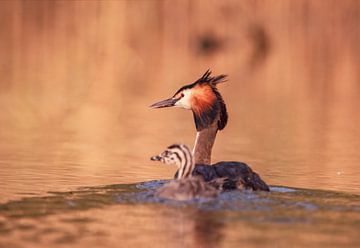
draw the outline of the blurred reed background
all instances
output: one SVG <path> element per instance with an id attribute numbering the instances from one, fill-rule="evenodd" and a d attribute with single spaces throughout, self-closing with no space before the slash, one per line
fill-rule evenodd
<path id="1" fill-rule="evenodd" d="M 171 170 L 160 166 L 143 173 L 145 166 L 149 167 L 148 156 L 174 141 L 193 144 L 194 132 L 191 114 L 182 110 L 150 110 L 146 107 L 156 101 L 172 95 L 177 88 L 198 78 L 209 67 L 216 74 L 225 73 L 229 75 L 229 82 L 220 87 L 229 108 L 230 120 L 228 128 L 220 135 L 215 148 L 215 160 L 244 159 L 252 164 L 270 183 L 304 187 L 332 188 L 351 191 L 357 179 L 350 177 L 334 179 L 340 173 L 347 175 L 358 173 L 359 122 L 360 70 L 360 1 L 312 1 L 308 0 L 298 1 L 273 0 L 261 1 L 173 1 L 0 1 L 0 136 L 2 140 L 0 150 L 3 166 L 3 187 L 8 187 L 14 180 L 7 172 L 12 168 L 21 178 L 21 170 L 29 165 L 32 169 L 40 167 L 49 182 L 57 179 L 70 185 L 144 180 L 164 177 Z M 310 174 L 324 171 L 323 179 L 314 180 Z M 46 175 L 49 167 L 64 171 Z M 29 172 L 29 185 L 34 178 L 40 179 Z M 109 173 L 120 177 L 104 176 L 108 167 Z M 96 174 L 99 179 L 88 179 Z M 59 177 L 62 172 L 67 178 Z"/>

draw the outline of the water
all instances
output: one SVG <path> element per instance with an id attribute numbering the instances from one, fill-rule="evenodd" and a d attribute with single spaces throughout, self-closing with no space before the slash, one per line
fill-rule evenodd
<path id="1" fill-rule="evenodd" d="M 9 126 L 2 130 L 0 180 L 0 247 L 35 247 L 64 246 L 82 247 L 87 245 L 104 247 L 121 246 L 145 247 L 150 243 L 159 248 L 167 244 L 176 247 L 229 247 L 241 244 L 248 246 L 273 246 L 286 247 L 290 244 L 296 246 L 359 247 L 358 231 L 360 227 L 360 203 L 356 147 L 352 145 L 359 141 L 353 129 L 324 129 L 322 136 L 311 136 L 307 142 L 290 125 L 288 132 L 284 131 L 279 123 L 271 127 L 271 134 L 267 135 L 255 132 L 267 128 L 269 121 L 263 113 L 250 115 L 244 124 L 240 114 L 230 112 L 231 120 L 227 129 L 220 133 L 214 151 L 214 161 L 225 159 L 247 161 L 272 186 L 271 193 L 259 192 L 227 192 L 212 200 L 196 200 L 182 203 L 157 199 L 152 193 L 165 181 L 152 181 L 169 178 L 174 174 L 174 168 L 153 162 L 148 159 L 175 140 L 190 144 L 194 137 L 191 114 L 184 110 L 149 110 L 145 102 L 136 104 L 122 113 L 127 119 L 115 118 L 110 114 L 97 125 L 78 126 L 73 123 L 65 128 L 46 124 L 35 130 Z M 325 136 L 343 136 L 334 145 L 337 149 L 315 145 Z M 144 119 L 151 118 L 151 125 L 135 125 Z M 184 118 L 184 125 L 175 125 L 177 118 Z M 300 125 L 289 116 L 288 121 L 294 125 Z M 104 123 L 116 123 L 116 125 L 104 125 L 110 129 L 103 130 Z M 174 119 L 173 129 L 165 128 Z M 276 140 L 272 133 L 278 133 Z M 257 125 L 249 125 L 250 121 Z"/>
<path id="2" fill-rule="evenodd" d="M 204 5 L 202 1 L 188 1 L 181 4 L 171 1 L 0 1 L 0 247 L 149 247 L 256 247 L 359 247 L 360 211 L 360 148 L 359 25 L 359 2 L 341 1 L 334 5 L 321 1 L 265 1 L 259 5 L 251 1 L 215 1 Z M 149 158 L 173 143 L 193 144 L 195 131 L 191 112 L 179 109 L 150 110 L 148 105 L 170 96 L 181 86 L 198 78 L 209 67 L 217 74 L 229 73 L 229 82 L 218 86 L 228 106 L 229 125 L 218 134 L 213 153 L 213 162 L 231 160 L 247 162 L 271 186 L 272 192 L 227 192 L 210 201 L 198 200 L 181 203 L 154 198 L 154 190 L 174 175 L 174 168 L 150 161 Z"/>
<path id="3" fill-rule="evenodd" d="M 272 193 L 243 191 L 223 192 L 218 198 L 209 200 L 201 199 L 181 202 L 159 199 L 154 196 L 154 190 L 165 182 L 161 180 L 138 184 L 123 184 L 81 188 L 76 191 L 60 192 L 52 192 L 47 196 L 26 198 L 5 203 L 0 205 L 0 233 L 7 237 L 2 239 L 3 247 L 17 247 L 26 242 L 29 246 L 48 245 L 54 246 L 67 244 L 78 245 L 119 245 L 120 241 L 122 246 L 147 246 L 149 242 L 159 247 L 169 242 L 175 247 L 197 247 L 206 245 L 206 247 L 226 247 L 240 243 L 248 246 L 267 245 L 287 246 L 290 239 L 295 246 L 357 247 L 360 243 L 357 237 L 360 224 L 360 196 L 356 195 L 326 191 L 295 189 L 280 187 L 271 187 Z"/>
<path id="4" fill-rule="evenodd" d="M 156 180 L 170 179 L 175 172 L 173 166 L 166 166 L 149 160 L 150 156 L 157 154 L 170 143 L 181 142 L 191 145 L 195 135 L 191 113 L 182 109 L 151 110 L 147 107 L 150 103 L 162 98 L 163 94 L 156 94 L 143 98 L 131 96 L 124 101 L 132 104 L 111 109 L 107 105 L 87 103 L 55 121 L 38 120 L 28 113 L 31 122 L 14 119 L 14 115 L 23 113 L 19 106 L 12 107 L 12 112 L 5 111 L 2 117 L 0 155 L 0 247 L 8 247 L 91 246 L 108 247 L 119 246 L 146 247 L 150 243 L 157 247 L 163 247 L 169 244 L 174 247 L 199 247 L 266 246 L 288 247 L 290 243 L 297 247 L 359 247 L 358 231 L 360 227 L 359 154 L 359 115 L 354 106 L 358 103 L 356 99 L 342 107 L 331 108 L 318 101 L 313 101 L 311 107 L 298 100 L 289 100 L 287 104 L 279 105 L 277 96 L 270 96 L 267 103 L 260 107 L 254 95 L 241 94 L 241 106 L 238 106 L 237 93 L 229 92 L 233 86 L 229 83 L 221 89 L 229 107 L 230 119 L 229 126 L 219 134 L 214 149 L 213 162 L 224 160 L 238 160 L 249 163 L 272 186 L 270 193 L 252 192 L 228 192 L 211 201 L 193 201 L 182 203 L 161 200 L 154 197 L 152 192 L 162 183 Z M 28 107 L 36 112 L 36 105 Z"/>

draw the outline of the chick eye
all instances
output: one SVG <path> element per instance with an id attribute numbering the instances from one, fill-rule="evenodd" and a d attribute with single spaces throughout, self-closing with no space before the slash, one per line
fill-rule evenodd
<path id="1" fill-rule="evenodd" d="M 181 98 L 184 97 L 184 93 L 181 93 Z"/>

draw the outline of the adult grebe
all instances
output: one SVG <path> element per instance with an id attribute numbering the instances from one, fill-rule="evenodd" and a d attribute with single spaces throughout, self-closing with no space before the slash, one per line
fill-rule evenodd
<path id="1" fill-rule="evenodd" d="M 195 166 L 193 157 L 191 152 L 187 146 L 179 144 L 175 144 L 170 146 L 164 151 L 159 155 L 151 157 L 151 160 L 156 161 L 160 161 L 166 164 L 174 164 L 178 167 L 178 171 L 175 179 L 157 190 L 156 194 L 158 197 L 175 200 L 189 200 L 195 198 L 208 198 L 217 197 L 219 190 L 216 189 L 216 185 L 210 184 L 205 182 L 202 177 L 191 176 Z"/>
<path id="2" fill-rule="evenodd" d="M 182 87 L 170 98 L 156 103 L 150 106 L 153 108 L 162 108 L 175 106 L 187 109 L 192 110 L 194 118 L 195 126 L 197 131 L 195 143 L 193 151 L 196 166 L 193 171 L 193 175 L 201 175 L 205 181 L 210 181 L 216 178 L 221 178 L 225 177 L 234 180 L 241 179 L 254 190 L 258 190 L 269 191 L 269 187 L 260 177 L 257 173 L 253 172 L 251 168 L 246 164 L 241 162 L 219 162 L 210 166 L 211 162 L 211 154 L 218 130 L 224 129 L 227 123 L 228 117 L 225 103 L 217 88 L 217 84 L 221 83 L 226 81 L 226 75 L 222 75 L 211 77 L 211 72 L 209 69 L 201 78 L 190 84 Z"/>

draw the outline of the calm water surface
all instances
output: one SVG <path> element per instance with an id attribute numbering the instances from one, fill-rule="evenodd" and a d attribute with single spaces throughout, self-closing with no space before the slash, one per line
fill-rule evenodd
<path id="1" fill-rule="evenodd" d="M 35 247 L 193 247 L 360 247 L 360 152 L 360 146 L 359 1 L 337 1 L 336 5 L 322 1 L 239 1 L 172 1 L 0 1 L 0 248 Z M 192 146 L 195 136 L 192 113 L 179 109 L 150 110 L 148 106 L 156 101 L 169 97 L 181 86 L 195 80 L 209 67 L 217 74 L 229 74 L 229 81 L 219 87 L 227 104 L 230 117 L 228 126 L 218 134 L 213 153 L 213 162 L 231 160 L 247 162 L 272 188 L 272 193 L 228 192 L 211 201 L 171 202 L 154 198 L 154 190 L 172 177 L 175 168 L 154 163 L 148 159 L 176 141 Z"/>
<path id="2" fill-rule="evenodd" d="M 350 104 L 331 106 L 315 101 L 289 100 L 288 104 L 281 104 L 279 98 L 273 97 L 259 102 L 257 96 L 230 93 L 230 85 L 222 87 L 229 106 L 230 120 L 228 127 L 218 135 L 213 160 L 240 160 L 249 163 L 269 184 L 274 185 L 271 193 L 231 192 L 222 194 L 217 200 L 181 203 L 163 201 L 153 196 L 153 191 L 164 182 L 155 180 L 171 178 L 175 169 L 149 161 L 149 157 L 173 142 L 182 142 L 191 145 L 195 136 L 191 113 L 181 109 L 151 110 L 146 107 L 161 96 L 150 96 L 145 99 L 127 99 L 132 105 L 120 104 L 116 106 L 87 104 L 80 108 L 72 110 L 60 120 L 38 121 L 34 113 L 27 113 L 30 123 L 22 126 L 22 110 L 19 106 L 2 117 L 0 153 L 0 247 L 28 247 L 73 245 L 80 246 L 96 244 L 103 247 L 116 245 L 146 246 L 151 243 L 159 247 L 169 244 L 175 247 L 201 247 L 227 247 L 243 244 L 249 246 L 277 244 L 284 247 L 291 243 L 295 246 L 359 246 L 358 232 L 360 224 L 359 142 L 359 115 L 355 108 L 356 101 Z"/>

